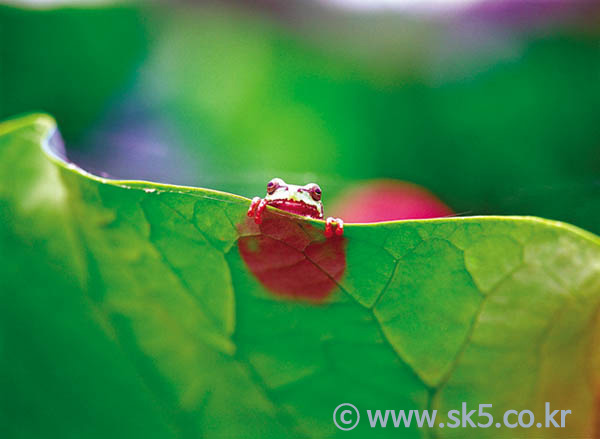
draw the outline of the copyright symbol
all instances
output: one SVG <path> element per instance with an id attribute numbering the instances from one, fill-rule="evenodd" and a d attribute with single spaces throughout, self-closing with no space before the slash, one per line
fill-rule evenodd
<path id="1" fill-rule="evenodd" d="M 333 413 L 333 420 L 335 425 L 338 429 L 346 431 L 354 429 L 358 425 L 360 418 L 359 412 L 357 408 L 353 405 L 349 403 L 344 403 L 337 406 Z M 357 419 L 353 420 L 354 416 Z"/>

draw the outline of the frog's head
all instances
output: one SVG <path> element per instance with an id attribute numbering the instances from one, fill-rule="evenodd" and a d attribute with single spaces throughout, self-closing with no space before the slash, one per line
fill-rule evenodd
<path id="1" fill-rule="evenodd" d="M 289 212 L 300 215 L 318 219 L 323 219 L 323 206 L 321 200 L 322 193 L 320 188 L 317 184 L 312 183 L 302 186 L 288 184 L 279 178 L 273 178 L 267 185 L 267 194 L 265 198 L 270 205 Z"/>

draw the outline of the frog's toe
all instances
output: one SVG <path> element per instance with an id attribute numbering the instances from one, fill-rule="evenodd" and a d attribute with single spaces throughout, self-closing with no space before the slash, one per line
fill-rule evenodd
<path id="1" fill-rule="evenodd" d="M 324 235 L 329 238 L 333 236 L 334 234 L 338 236 L 343 236 L 343 222 L 340 218 L 328 217 L 326 220 L 326 225 Z"/>
<path id="2" fill-rule="evenodd" d="M 267 205 L 267 201 L 264 199 L 259 199 L 259 202 L 255 212 L 254 218 L 256 224 L 261 224 L 262 222 L 262 215 Z"/>
<path id="3" fill-rule="evenodd" d="M 254 197 L 251 202 L 250 206 L 247 212 L 248 217 L 250 217 L 254 216 L 255 213 L 257 208 L 261 201 L 261 198 L 259 197 Z"/>
<path id="4" fill-rule="evenodd" d="M 337 217 L 336 222 L 337 226 L 335 230 L 335 234 L 338 236 L 342 236 L 344 231 L 344 224 L 342 219 L 338 218 Z"/>

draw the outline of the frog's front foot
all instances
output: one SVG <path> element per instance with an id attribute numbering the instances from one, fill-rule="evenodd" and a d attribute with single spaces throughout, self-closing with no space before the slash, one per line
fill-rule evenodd
<path id="1" fill-rule="evenodd" d="M 267 205 L 267 201 L 258 197 L 254 197 L 251 202 L 250 206 L 247 213 L 248 217 L 254 216 L 254 220 L 256 224 L 262 224 L 262 214 L 265 209 Z"/>
<path id="2" fill-rule="evenodd" d="M 334 234 L 338 236 L 343 236 L 343 224 L 344 226 L 343 219 L 331 217 L 326 218 L 325 237 L 332 237 Z"/>

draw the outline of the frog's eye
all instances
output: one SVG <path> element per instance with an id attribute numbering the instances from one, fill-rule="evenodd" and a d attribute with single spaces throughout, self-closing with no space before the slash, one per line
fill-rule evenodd
<path id="1" fill-rule="evenodd" d="M 267 192 L 269 195 L 274 193 L 276 189 L 280 187 L 285 185 L 285 183 L 282 179 L 278 178 L 273 178 L 267 185 Z"/>
<path id="2" fill-rule="evenodd" d="M 310 193 L 312 197 L 315 201 L 320 201 L 321 199 L 322 193 L 321 188 L 316 184 L 312 183 L 306 186 L 307 189 Z"/>

